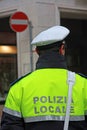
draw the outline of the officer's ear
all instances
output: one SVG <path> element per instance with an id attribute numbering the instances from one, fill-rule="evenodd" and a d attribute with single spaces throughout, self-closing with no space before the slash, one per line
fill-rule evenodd
<path id="1" fill-rule="evenodd" d="M 59 54 L 64 56 L 65 54 L 65 46 L 66 45 L 62 44 L 59 49 Z"/>
<path id="2" fill-rule="evenodd" d="M 40 52 L 37 48 L 36 46 L 35 50 L 38 55 L 40 55 Z"/>

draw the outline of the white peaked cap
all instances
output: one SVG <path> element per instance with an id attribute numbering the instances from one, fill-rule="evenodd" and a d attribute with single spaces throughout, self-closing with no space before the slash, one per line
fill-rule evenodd
<path id="1" fill-rule="evenodd" d="M 54 26 L 40 33 L 35 37 L 31 43 L 32 45 L 41 46 L 42 46 L 54 43 L 55 42 L 61 41 L 65 39 L 70 32 L 66 27 L 60 26 Z"/>

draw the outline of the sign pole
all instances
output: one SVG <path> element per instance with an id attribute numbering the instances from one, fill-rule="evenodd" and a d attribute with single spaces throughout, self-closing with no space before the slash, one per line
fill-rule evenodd
<path id="1" fill-rule="evenodd" d="M 33 58 L 32 47 L 31 43 L 32 39 L 32 27 L 33 29 L 32 23 L 33 22 L 29 21 L 29 32 L 30 44 L 30 60 L 31 70 L 32 73 L 33 69 Z"/>

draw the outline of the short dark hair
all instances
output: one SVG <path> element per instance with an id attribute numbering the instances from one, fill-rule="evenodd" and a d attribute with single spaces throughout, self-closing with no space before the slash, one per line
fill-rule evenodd
<path id="1" fill-rule="evenodd" d="M 59 51 L 59 50 L 61 46 L 61 45 L 65 44 L 63 42 L 65 41 L 59 41 L 61 42 L 56 42 L 48 45 L 40 46 L 36 46 L 36 50 L 37 50 L 39 55 L 45 52 L 50 51 Z"/>
<path id="2" fill-rule="evenodd" d="M 39 50 L 48 50 L 54 48 L 59 48 L 63 43 L 63 41 L 59 41 L 61 42 L 57 42 L 50 44 L 42 46 L 37 46 L 36 48 Z"/>

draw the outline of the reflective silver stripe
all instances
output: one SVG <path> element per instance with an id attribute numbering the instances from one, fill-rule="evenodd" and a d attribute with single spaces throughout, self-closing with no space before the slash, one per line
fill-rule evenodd
<path id="1" fill-rule="evenodd" d="M 64 121 L 65 120 L 65 116 L 39 116 L 35 117 L 30 117 L 24 118 L 24 120 L 26 123 L 31 122 L 43 121 L 50 120 L 60 121 Z M 85 117 L 83 116 L 70 116 L 70 121 L 80 121 L 85 120 Z"/>
<path id="2" fill-rule="evenodd" d="M 4 107 L 3 111 L 9 114 L 14 116 L 22 118 L 20 117 L 22 117 L 20 112 L 18 112 L 14 110 L 12 110 L 8 108 Z"/>

